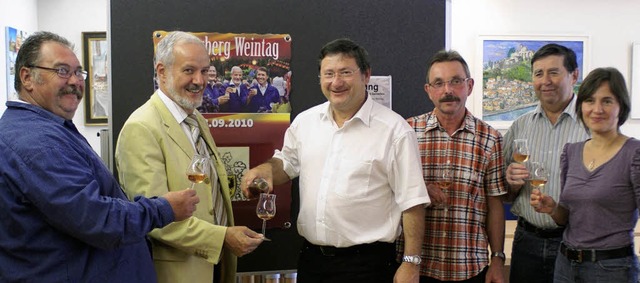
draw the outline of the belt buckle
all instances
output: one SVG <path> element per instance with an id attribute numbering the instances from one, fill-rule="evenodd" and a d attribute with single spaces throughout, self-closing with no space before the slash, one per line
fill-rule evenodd
<path id="1" fill-rule="evenodd" d="M 335 248 L 331 247 L 319 246 L 321 253 L 325 256 L 335 256 Z"/>
<path id="2" fill-rule="evenodd" d="M 581 263 L 582 263 L 582 250 L 575 250 L 575 251 L 578 255 L 578 260 L 577 258 L 576 262 Z"/>

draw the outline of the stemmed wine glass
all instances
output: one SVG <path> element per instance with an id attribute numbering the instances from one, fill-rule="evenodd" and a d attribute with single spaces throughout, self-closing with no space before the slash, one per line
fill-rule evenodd
<path id="1" fill-rule="evenodd" d="M 547 182 L 548 178 L 548 173 L 545 168 L 543 163 L 541 162 L 530 162 L 530 165 L 529 165 L 531 177 L 529 180 L 529 182 L 532 187 L 537 187 L 539 191 L 540 190 L 542 196 L 542 191 L 544 186 Z"/>
<path id="2" fill-rule="evenodd" d="M 192 159 L 190 164 L 187 169 L 186 173 L 189 180 L 192 182 L 191 189 L 193 189 L 196 183 L 202 183 L 206 179 L 209 172 L 209 168 L 210 160 L 208 156 L 197 154 L 195 154 Z"/>
<path id="3" fill-rule="evenodd" d="M 521 163 L 521 164 L 525 162 L 529 159 L 530 151 L 529 153 L 528 143 L 526 139 L 515 139 L 514 142 L 514 148 L 512 157 L 517 163 Z"/>
<path id="4" fill-rule="evenodd" d="M 266 228 L 266 221 L 271 219 L 275 216 L 276 212 L 276 204 L 275 202 L 276 198 L 276 194 L 261 193 L 258 201 L 256 209 L 256 213 L 259 218 L 263 220 L 262 227 L 262 233 L 265 237 L 264 238 L 265 241 L 270 241 L 270 239 L 266 238 L 265 230 Z"/>
<path id="5" fill-rule="evenodd" d="M 548 177 L 548 173 L 545 168 L 543 163 L 541 162 L 531 162 L 530 166 L 531 170 L 530 171 L 532 175 L 531 179 L 529 181 L 532 186 L 535 187 L 539 188 L 541 190 L 547 182 Z"/>
<path id="6" fill-rule="evenodd" d="M 442 191 L 442 192 L 446 194 L 448 189 L 450 188 L 453 182 L 453 172 L 452 170 L 450 161 L 447 161 L 447 164 L 442 167 L 438 172 L 437 178 L 436 182 L 438 186 Z M 446 209 L 445 210 L 445 212 L 448 208 L 448 204 L 444 202 L 438 205 L 437 206 L 437 207 Z"/>

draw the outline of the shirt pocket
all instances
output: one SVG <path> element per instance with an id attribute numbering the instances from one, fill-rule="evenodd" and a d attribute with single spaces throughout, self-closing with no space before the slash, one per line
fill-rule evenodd
<path id="1" fill-rule="evenodd" d="M 335 186 L 334 185 L 335 193 L 340 197 L 350 199 L 364 198 L 368 195 L 372 168 L 372 163 L 369 161 L 345 159 L 341 159 L 336 172 L 337 176 Z"/>

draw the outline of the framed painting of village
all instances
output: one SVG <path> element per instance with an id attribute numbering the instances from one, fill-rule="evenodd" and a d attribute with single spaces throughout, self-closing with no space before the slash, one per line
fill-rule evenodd
<path id="1" fill-rule="evenodd" d="M 538 102 L 532 83 L 531 60 L 535 52 L 541 47 L 549 43 L 556 43 L 572 49 L 576 53 L 580 75 L 574 91 L 576 93 L 585 73 L 589 71 L 588 64 L 589 45 L 587 36 L 541 36 L 535 35 L 523 36 L 519 35 L 509 36 L 488 36 L 480 36 L 478 49 L 480 56 L 475 57 L 482 61 L 476 63 L 476 84 L 480 84 L 482 88 L 482 95 L 476 95 L 474 100 L 476 104 L 474 108 L 477 115 L 494 127 L 502 130 L 507 129 L 516 118 L 525 113 L 535 109 Z"/>

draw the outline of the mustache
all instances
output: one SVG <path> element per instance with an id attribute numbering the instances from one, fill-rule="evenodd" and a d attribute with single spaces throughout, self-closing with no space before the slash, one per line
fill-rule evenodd
<path id="1" fill-rule="evenodd" d="M 194 92 L 199 92 L 204 89 L 204 86 L 200 85 L 192 84 L 187 87 L 188 92 L 189 91 L 192 92 L 196 93 Z"/>
<path id="2" fill-rule="evenodd" d="M 460 102 L 460 98 L 456 96 L 448 94 L 440 98 L 439 101 L 440 103 L 447 102 Z"/>
<path id="3" fill-rule="evenodd" d="M 82 95 L 82 92 L 78 87 L 74 86 L 69 86 L 60 90 L 59 93 L 60 95 L 73 94 L 79 97 L 83 96 Z"/>

